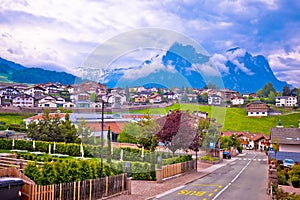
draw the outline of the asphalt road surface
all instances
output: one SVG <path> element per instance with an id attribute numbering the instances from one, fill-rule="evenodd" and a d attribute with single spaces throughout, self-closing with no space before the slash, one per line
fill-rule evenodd
<path id="1" fill-rule="evenodd" d="M 264 153 L 250 151 L 245 153 L 245 155 L 234 158 L 226 165 L 216 170 L 212 173 L 204 177 L 184 186 L 182 186 L 168 193 L 159 196 L 155 199 L 168 200 L 196 199 L 209 200 L 233 200 L 237 199 L 248 200 L 268 200 L 267 189 L 267 179 L 268 173 L 267 158 Z"/>

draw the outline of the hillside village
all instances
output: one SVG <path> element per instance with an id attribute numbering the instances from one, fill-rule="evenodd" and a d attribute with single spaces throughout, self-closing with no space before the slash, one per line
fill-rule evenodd
<path id="1" fill-rule="evenodd" d="M 0 105 L 3 107 L 28 108 L 101 108 L 103 100 L 116 108 L 124 106 L 133 106 L 150 104 L 173 103 L 198 103 L 216 106 L 232 106 L 245 105 L 249 103 L 254 99 L 259 99 L 256 93 L 246 94 L 241 94 L 236 91 L 232 91 L 228 89 L 203 89 L 181 88 L 158 88 L 154 87 L 148 88 L 141 86 L 129 88 L 118 88 L 108 89 L 105 85 L 94 82 L 85 82 L 80 84 L 66 85 L 58 83 L 52 83 L 32 85 L 12 83 L 0 83 Z M 298 107 L 297 95 L 293 94 L 289 96 L 276 96 L 274 105 L 278 107 Z M 248 107 L 249 112 L 247 116 L 267 116 L 269 112 L 268 106 L 266 104 L 255 102 L 255 105 Z"/>

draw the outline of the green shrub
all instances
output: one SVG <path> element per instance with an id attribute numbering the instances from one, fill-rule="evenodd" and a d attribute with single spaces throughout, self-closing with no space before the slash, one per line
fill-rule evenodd
<path id="1" fill-rule="evenodd" d="M 278 184 L 281 185 L 288 185 L 286 177 L 285 172 L 284 170 L 282 170 L 278 171 L 278 175 L 277 173 L 278 179 Z"/>
<path id="2" fill-rule="evenodd" d="M 239 153 L 242 153 L 243 149 L 243 147 L 242 146 L 238 146 L 237 149 Z"/>
<path id="3" fill-rule="evenodd" d="M 213 162 L 219 159 L 215 158 L 214 158 L 209 155 L 204 155 L 206 156 L 201 157 L 201 160 L 205 160 L 208 161 Z"/>
<path id="4" fill-rule="evenodd" d="M 72 182 L 84 180 L 95 179 L 100 177 L 100 160 L 83 160 L 67 159 L 65 160 L 59 160 L 53 163 L 49 162 L 45 162 L 44 165 L 39 165 L 35 162 L 29 162 L 24 170 L 25 175 L 26 175 L 38 184 L 41 185 L 46 185 L 62 183 Z M 112 176 L 120 173 L 121 171 L 116 170 L 105 163 L 103 163 L 103 176 Z"/>
<path id="5" fill-rule="evenodd" d="M 157 178 L 151 176 L 150 164 L 148 163 L 135 162 L 131 162 L 131 176 L 133 180 L 154 180 Z"/>

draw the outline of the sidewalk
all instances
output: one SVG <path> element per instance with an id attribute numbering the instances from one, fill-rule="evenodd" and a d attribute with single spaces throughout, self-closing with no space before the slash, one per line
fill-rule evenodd
<path id="1" fill-rule="evenodd" d="M 122 194 L 108 199 L 113 200 L 129 200 L 127 199 L 140 200 L 151 199 L 155 197 L 155 196 L 165 192 L 177 187 L 187 184 L 205 176 L 219 168 L 225 165 L 229 162 L 233 161 L 236 159 L 233 159 L 229 160 L 225 160 L 222 162 L 218 164 L 213 165 L 208 163 L 198 162 L 198 172 L 192 171 L 194 172 L 189 172 L 173 178 L 167 180 L 162 183 L 157 183 L 154 181 L 132 181 L 132 194 L 130 195 L 126 195 Z"/>

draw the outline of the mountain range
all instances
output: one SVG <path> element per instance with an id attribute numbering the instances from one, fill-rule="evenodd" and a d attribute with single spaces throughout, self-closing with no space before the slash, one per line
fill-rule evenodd
<path id="1" fill-rule="evenodd" d="M 40 68 L 29 68 L 13 62 L 2 58 L 0 56 L 0 82 L 11 82 L 22 83 L 35 84 L 51 82 L 55 83 L 57 82 L 68 85 L 68 84 L 72 84 L 80 82 L 82 82 L 82 79 L 78 77 L 68 73 L 64 72 L 60 72 L 47 70 Z"/>
<path id="2" fill-rule="evenodd" d="M 109 87 L 125 87 L 126 85 L 130 87 L 142 85 L 158 84 L 167 87 L 185 87 L 202 88 L 209 83 L 211 83 L 221 88 L 228 88 L 242 93 L 255 92 L 263 87 L 266 83 L 271 82 L 276 90 L 281 91 L 283 87 L 287 85 L 291 87 L 287 82 L 279 81 L 275 76 L 267 60 L 264 56 L 260 55 L 253 56 L 248 52 L 238 47 L 227 50 L 224 54 L 217 56 L 222 59 L 222 64 L 214 61 L 214 57 L 198 53 L 193 46 L 174 43 L 163 55 L 159 54 L 143 62 L 139 66 L 121 67 L 103 71 L 100 82 L 104 83 Z"/>
<path id="3" fill-rule="evenodd" d="M 281 91 L 284 86 L 289 85 L 286 83 L 277 79 L 271 69 L 267 60 L 264 56 L 260 55 L 253 56 L 248 52 L 238 47 L 227 50 L 224 54 L 220 54 L 216 57 L 197 52 L 193 46 L 174 43 L 167 51 L 161 52 L 143 62 L 137 66 L 116 67 L 102 70 L 96 78 L 100 83 L 106 84 L 108 88 L 117 87 L 125 88 L 126 86 L 131 87 L 144 85 L 148 87 L 157 86 L 168 88 L 173 87 L 185 87 L 202 88 L 209 83 L 211 83 L 221 88 L 228 88 L 242 93 L 255 92 L 263 87 L 266 83 L 271 82 L 276 90 Z M 74 75 L 64 72 L 51 71 L 40 68 L 31 68 L 0 58 L 0 82 L 6 82 L 29 83 L 34 84 L 52 82 L 59 82 L 63 84 L 72 84 L 82 82 L 82 79 Z"/>

